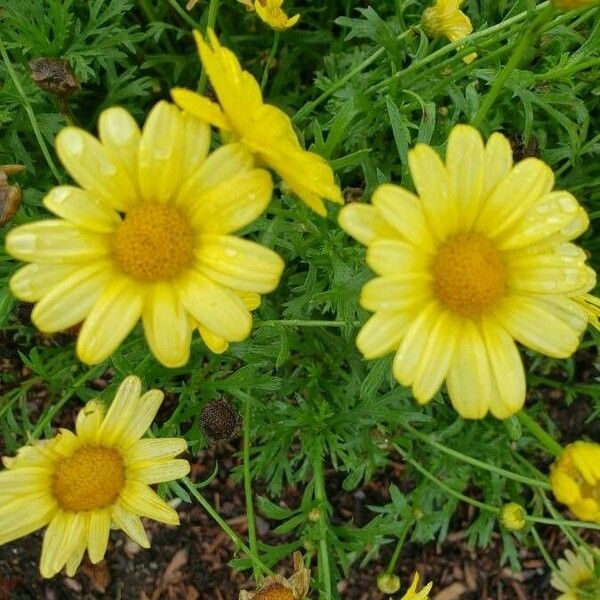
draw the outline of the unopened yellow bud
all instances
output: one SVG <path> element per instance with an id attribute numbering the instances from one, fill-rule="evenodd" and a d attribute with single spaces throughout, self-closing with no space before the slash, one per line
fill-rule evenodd
<path id="1" fill-rule="evenodd" d="M 520 504 L 514 503 L 509 503 L 502 506 L 499 515 L 500 523 L 507 529 L 510 531 L 520 531 L 526 526 L 526 511 Z"/>
<path id="2" fill-rule="evenodd" d="M 377 586 L 380 591 L 387 594 L 393 594 L 397 592 L 400 588 L 400 578 L 396 575 L 385 573 L 381 573 L 377 579 Z"/>

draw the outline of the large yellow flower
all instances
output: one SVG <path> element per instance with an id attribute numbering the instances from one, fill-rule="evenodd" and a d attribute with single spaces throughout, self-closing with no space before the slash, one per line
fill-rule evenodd
<path id="1" fill-rule="evenodd" d="M 273 29 L 277 31 L 283 31 L 294 26 L 298 21 L 301 15 L 297 14 L 292 17 L 288 17 L 281 7 L 282 7 L 284 0 L 255 0 L 254 7 L 261 20 L 271 27 Z"/>
<path id="2" fill-rule="evenodd" d="M 41 576 L 52 577 L 66 565 L 68 574 L 72 576 L 77 569 L 87 548 L 91 562 L 98 563 L 105 556 L 111 527 L 120 528 L 145 549 L 150 545 L 140 517 L 146 517 L 171 525 L 178 525 L 178 514 L 150 488 L 151 484 L 173 480 L 185 476 L 189 470 L 188 461 L 174 458 L 187 448 L 185 440 L 177 438 L 140 439 L 152 422 L 163 400 L 163 393 L 155 389 L 141 395 L 141 381 L 132 375 L 123 381 L 106 415 L 98 402 L 90 401 L 79 413 L 76 423 L 76 434 L 64 429 L 54 438 L 21 448 L 15 458 L 4 458 L 5 471 L 0 472 L 0 544 L 7 543 L 48 525 L 43 542 L 40 566 Z"/>
<path id="3" fill-rule="evenodd" d="M 594 559 L 591 552 L 583 547 L 579 547 L 576 553 L 569 549 L 565 550 L 565 557 L 558 560 L 558 571 L 553 573 L 551 579 L 551 586 L 561 593 L 556 600 L 593 600 L 600 597 L 600 581 L 595 573 Z"/>
<path id="4" fill-rule="evenodd" d="M 122 108 L 107 109 L 99 119 L 100 141 L 79 128 L 69 127 L 60 132 L 55 143 L 60 159 L 80 187 L 56 186 L 44 199 L 45 206 L 61 219 L 46 220 L 20 226 L 8 233 L 5 247 L 12 256 L 33 263 L 19 270 L 10 281 L 11 290 L 18 298 L 36 303 L 31 320 L 44 332 L 57 332 L 84 321 L 76 346 L 80 360 L 90 364 L 102 362 L 114 351 L 141 317 L 147 342 L 157 359 L 167 366 L 176 367 L 188 362 L 192 330 L 196 325 L 211 349 L 222 352 L 230 341 L 244 340 L 251 330 L 252 319 L 249 310 L 257 307 L 261 295 L 276 288 L 284 266 L 280 256 L 256 243 L 231 235 L 261 215 L 273 195 L 270 173 L 254 167 L 253 158 L 241 144 L 227 144 L 209 155 L 210 129 L 207 124 L 163 101 L 151 111 L 142 133 L 133 118 Z"/>
<path id="5" fill-rule="evenodd" d="M 341 192 L 334 180 L 333 172 L 327 162 L 317 154 L 304 150 L 300 145 L 289 118 L 283 111 L 269 104 L 264 103 L 259 85 L 250 73 L 242 69 L 235 55 L 229 50 L 221 46 L 213 31 L 208 32 L 210 44 L 205 41 L 200 33 L 194 32 L 201 60 L 219 100 L 220 105 L 192 91 L 180 88 L 172 89 L 173 100 L 184 110 L 214 125 L 229 139 L 239 141 L 255 155 L 259 164 L 267 166 L 274 170 L 309 207 L 320 215 L 326 215 L 326 210 L 322 197 L 343 204 Z"/>
<path id="6" fill-rule="evenodd" d="M 497 418 L 507 418 L 522 407 L 525 397 L 525 376 L 514 339 L 535 350 L 556 358 L 572 355 L 587 324 L 587 313 L 573 299 L 595 286 L 595 272 L 585 265 L 586 253 L 570 242 L 588 227 L 588 217 L 571 193 L 552 190 L 555 176 L 543 161 L 531 157 L 513 166 L 511 147 L 505 136 L 495 133 L 485 146 L 479 133 L 471 126 L 456 125 L 449 138 L 445 165 L 433 149 L 420 143 L 408 155 L 413 180 L 420 198 L 400 187 L 388 184 L 378 187 L 370 205 L 354 204 L 343 207 L 338 221 L 345 230 L 368 247 L 367 263 L 380 276 L 364 285 L 361 296 L 361 306 L 375 313 L 358 334 L 357 345 L 366 358 L 376 358 L 396 350 L 393 372 L 400 384 L 410 386 L 419 403 L 427 403 L 445 380 L 454 407 L 464 418 L 482 418 L 490 410 Z"/>
<path id="7" fill-rule="evenodd" d="M 550 481 L 555 496 L 562 503 L 566 504 L 574 515 L 580 519 L 600 523 L 600 445 L 592 442 L 578 441 L 567 446 L 551 468 Z"/>

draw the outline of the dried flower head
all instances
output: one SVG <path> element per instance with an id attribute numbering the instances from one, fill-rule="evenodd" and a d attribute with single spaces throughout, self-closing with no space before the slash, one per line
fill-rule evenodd
<path id="1" fill-rule="evenodd" d="M 77 90 L 80 86 L 78 80 L 72 71 L 69 64 L 66 60 L 58 58 L 48 57 L 46 58 L 37 58 L 30 61 L 29 64 L 31 74 L 31 78 L 38 87 L 47 92 L 62 96 L 68 96 Z"/>
<path id="2" fill-rule="evenodd" d="M 25 167 L 21 165 L 4 165 L 0 167 L 0 226 L 9 221 L 14 215 L 18 209 L 21 203 L 21 192 L 19 188 L 8 184 L 8 176 L 23 171 Z"/>
<path id="3" fill-rule="evenodd" d="M 203 407 L 200 419 L 201 428 L 202 432 L 208 440 L 212 442 L 229 440 L 235 437 L 239 434 L 241 428 L 242 420 L 239 414 L 235 408 L 231 403 L 224 399 L 209 402 Z"/>

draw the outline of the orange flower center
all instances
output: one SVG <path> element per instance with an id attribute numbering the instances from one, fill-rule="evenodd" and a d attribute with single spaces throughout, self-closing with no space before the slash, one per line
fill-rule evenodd
<path id="1" fill-rule="evenodd" d="M 122 459 L 119 453 L 113 449 L 104 447 L 84 446 L 76 451 L 71 457 L 61 460 L 58 464 L 52 482 L 52 491 L 55 498 L 63 510 L 76 512 L 93 510 L 103 508 L 114 504 L 125 482 L 125 473 Z"/>
<path id="2" fill-rule="evenodd" d="M 297 600 L 291 590 L 276 582 L 261 590 L 255 595 L 253 596 L 253 600 Z"/>
<path id="3" fill-rule="evenodd" d="M 434 277 L 433 291 L 441 301 L 457 314 L 464 317 L 472 317 L 482 314 L 504 295 L 506 288 L 506 269 L 501 255 L 492 242 L 482 235 L 475 233 L 464 233 L 451 238 L 442 246 L 433 262 L 432 271 Z"/>
<path id="4" fill-rule="evenodd" d="M 188 223 L 175 207 L 156 203 L 145 203 L 137 206 L 130 210 L 114 235 L 112 242 L 113 255 L 119 265 L 126 274 L 140 281 L 154 281 L 174 278 L 191 263 L 193 255 L 193 233 Z"/>

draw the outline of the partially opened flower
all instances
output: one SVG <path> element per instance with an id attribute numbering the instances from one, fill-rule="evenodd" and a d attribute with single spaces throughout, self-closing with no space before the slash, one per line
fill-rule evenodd
<path id="1" fill-rule="evenodd" d="M 464 0 L 436 0 L 435 5 L 428 8 L 423 12 L 422 19 L 422 24 L 425 31 L 430 37 L 435 38 L 444 37 L 453 42 L 457 41 L 471 34 L 473 30 L 473 27 L 469 17 L 460 10 L 460 6 Z M 477 53 L 473 53 L 466 56 L 463 60 L 468 63 L 477 57 Z"/>
<path id="2" fill-rule="evenodd" d="M 238 141 L 254 154 L 259 165 L 266 166 L 274 170 L 309 207 L 320 215 L 327 215 L 323 198 L 342 204 L 342 194 L 334 179 L 333 171 L 325 159 L 302 148 L 288 116 L 278 108 L 263 102 L 260 86 L 250 73 L 242 69 L 235 55 L 229 50 L 221 46 L 213 31 L 208 31 L 209 43 L 205 41 L 200 33 L 194 32 L 203 65 L 219 100 L 218 104 L 190 90 L 176 88 L 172 90 L 173 99 L 185 111 L 210 123 L 219 129 L 226 139 Z"/>
<path id="3" fill-rule="evenodd" d="M 68 575 L 72 576 L 80 564 L 86 548 L 92 563 L 98 563 L 105 556 L 111 528 L 121 529 L 141 546 L 147 549 L 150 545 L 140 517 L 145 517 L 171 525 L 179 525 L 178 514 L 148 486 L 181 478 L 189 472 L 189 462 L 174 458 L 186 450 L 186 441 L 178 438 L 140 439 L 151 424 L 163 400 L 163 393 L 154 389 L 142 395 L 140 379 L 131 375 L 122 382 L 106 415 L 100 402 L 90 401 L 78 414 L 75 433 L 64 429 L 54 438 L 21 448 L 15 458 L 4 458 L 5 471 L 0 471 L 0 544 L 5 544 L 46 526 L 39 568 L 43 577 L 52 577 L 66 565 Z"/>
<path id="4" fill-rule="evenodd" d="M 289 18 L 282 8 L 284 0 L 255 0 L 254 7 L 261 20 L 271 27 L 273 29 L 277 31 L 283 31 L 293 26 L 298 22 L 300 15 L 298 14 Z"/>
<path id="5" fill-rule="evenodd" d="M 360 305 L 375 313 L 358 334 L 357 345 L 366 358 L 377 358 L 395 350 L 393 373 L 402 385 L 410 386 L 419 403 L 429 402 L 445 380 L 453 406 L 465 418 L 483 418 L 489 410 L 498 418 L 507 418 L 522 408 L 525 397 L 525 375 L 515 340 L 541 353 L 560 358 L 570 356 L 579 345 L 579 337 L 587 325 L 588 315 L 575 299 L 595 286 L 595 272 L 585 264 L 586 252 L 570 242 L 588 228 L 588 217 L 575 198 L 567 191 L 553 191 L 554 177 L 551 169 L 539 159 L 529 158 L 513 165 L 510 143 L 502 134 L 493 134 L 485 147 L 479 133 L 471 126 L 457 125 L 449 137 L 445 165 L 433 149 L 420 143 L 409 154 L 409 165 L 418 196 L 396 185 L 384 184 L 373 195 L 372 206 L 356 203 L 342 208 L 339 220 L 342 228 L 368 247 L 366 261 L 378 276 L 363 287 Z"/>
<path id="6" fill-rule="evenodd" d="M 419 576 L 418 572 L 414 572 L 413 579 L 410 587 L 400 599 L 401 600 L 429 600 L 429 593 L 432 587 L 433 583 L 431 582 L 429 583 L 419 591 L 417 592 L 417 587 L 419 583 Z"/>
<path id="7" fill-rule="evenodd" d="M 561 593 L 556 600 L 593 600 L 600 597 L 600 580 L 596 574 L 593 554 L 584 547 L 579 547 L 575 553 L 568 548 L 565 552 L 565 557 L 557 560 L 558 571 L 552 573 L 551 586 Z"/>
<path id="8" fill-rule="evenodd" d="M 50 333 L 63 330 L 83 321 L 76 347 L 81 360 L 90 364 L 101 362 L 111 355 L 141 318 L 147 343 L 159 361 L 172 368 L 188 362 L 192 330 L 197 326 L 210 348 L 223 352 L 229 342 L 246 339 L 252 327 L 251 310 L 259 305 L 260 295 L 276 288 L 284 266 L 280 257 L 271 250 L 232 234 L 257 218 L 266 208 L 272 196 L 272 179 L 267 171 L 255 168 L 252 156 L 242 144 L 227 144 L 209 155 L 210 130 L 207 124 L 165 102 L 158 103 L 151 112 L 141 133 L 134 119 L 122 108 L 107 109 L 99 119 L 100 141 L 79 128 L 66 127 L 56 139 L 57 152 L 67 170 L 81 187 L 58 186 L 43 199 L 46 207 L 60 218 L 27 224 L 13 229 L 6 238 L 6 250 L 15 257 L 31 263 L 18 271 L 10 281 L 11 290 L 19 299 L 36 303 L 31 319 L 40 330 Z"/>
<path id="9" fill-rule="evenodd" d="M 567 446 L 559 457 L 551 467 L 550 480 L 553 492 L 558 501 L 567 505 L 573 514 L 580 519 L 593 522 L 600 523 L 600 444 L 582 441 L 577 441 Z"/>
<path id="10" fill-rule="evenodd" d="M 275 575 L 264 579 L 259 588 L 252 592 L 242 590 L 239 595 L 239 600 L 304 600 L 309 592 L 310 578 L 310 570 L 305 568 L 302 556 L 298 551 L 293 554 L 294 572 L 289 578 L 285 578 L 280 575 Z"/>

